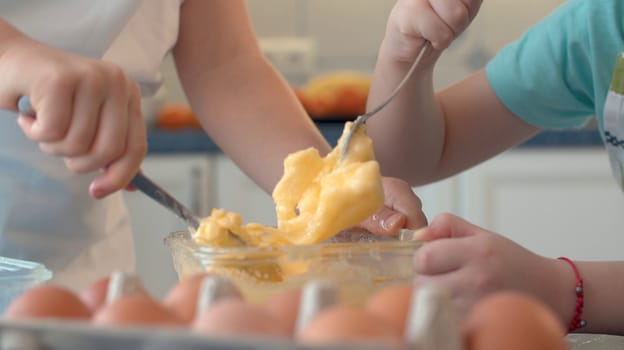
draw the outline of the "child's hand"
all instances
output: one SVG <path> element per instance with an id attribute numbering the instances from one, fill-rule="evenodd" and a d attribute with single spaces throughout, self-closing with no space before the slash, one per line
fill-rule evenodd
<path id="1" fill-rule="evenodd" d="M 408 183 L 402 180 L 395 178 L 384 177 L 382 180 L 385 196 L 385 206 L 372 216 L 361 224 L 360 227 L 379 235 L 396 235 L 401 228 L 413 229 L 417 229 L 427 225 L 427 220 L 422 210 L 422 204 L 420 200 L 414 193 Z"/>
<path id="2" fill-rule="evenodd" d="M 454 39 L 464 31 L 476 15 L 483 0 L 397 0 L 389 18 L 386 30 L 385 44 L 393 46 L 391 48 L 401 60 L 413 61 L 419 49 L 423 44 L 425 40 L 430 41 L 435 50 L 442 50 L 448 47 Z"/>
<path id="3" fill-rule="evenodd" d="M 140 105 L 140 93 L 137 84 L 127 77 L 122 70 L 112 64 L 64 52 L 46 46 L 20 35 L 3 42 L 0 48 L 0 108 L 17 111 L 17 102 L 20 96 L 28 96 L 37 117 L 20 115 L 17 121 L 26 136 L 31 140 L 38 143 L 41 150 L 49 154 L 64 157 L 67 168 L 76 173 L 87 173 L 102 170 L 102 174 L 95 179 L 89 189 L 93 197 L 100 198 L 124 187 L 138 170 L 146 151 L 146 133 Z"/>
<path id="4" fill-rule="evenodd" d="M 415 255 L 414 265 L 416 274 L 415 284 L 419 285 L 431 283 L 448 290 L 453 297 L 454 304 L 460 316 L 465 316 L 484 297 L 497 291 L 510 289 L 528 293 L 541 299 L 553 306 L 562 315 L 569 311 L 569 306 L 574 303 L 572 292 L 568 300 L 562 298 L 561 294 L 557 294 L 556 286 L 572 284 L 565 265 L 556 260 L 543 257 L 535 254 L 505 237 L 474 225 L 456 216 L 449 214 L 442 214 L 434 218 L 429 226 L 416 232 L 414 238 L 428 242 L 418 249 Z M 560 316 L 565 323 L 571 315 Z"/>

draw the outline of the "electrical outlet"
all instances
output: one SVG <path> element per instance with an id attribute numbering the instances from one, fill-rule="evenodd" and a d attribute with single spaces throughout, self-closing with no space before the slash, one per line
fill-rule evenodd
<path id="1" fill-rule="evenodd" d="M 299 79 L 304 79 L 313 74 L 316 68 L 316 58 L 317 54 L 316 39 L 309 37 L 266 37 L 259 40 L 261 48 L 265 56 L 288 80 Z"/>

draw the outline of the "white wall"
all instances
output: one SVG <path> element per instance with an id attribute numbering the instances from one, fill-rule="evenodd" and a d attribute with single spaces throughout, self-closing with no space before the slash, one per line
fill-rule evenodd
<path id="1" fill-rule="evenodd" d="M 379 45 L 383 37 L 387 18 L 396 0 L 247 0 L 258 37 L 281 36 L 313 36 L 318 42 L 318 73 L 340 69 L 352 69 L 369 72 L 373 69 Z M 438 66 L 437 83 L 443 85 L 461 78 L 470 72 L 483 66 L 487 60 L 506 43 L 518 37 L 524 30 L 554 9 L 564 0 L 498 0 L 484 2 L 478 16 L 465 34 L 445 53 Z"/>
<path id="2" fill-rule="evenodd" d="M 258 38 L 279 37 L 313 37 L 317 45 L 316 67 L 312 75 L 338 70 L 356 70 L 364 72 L 372 72 L 376 59 L 378 47 L 383 37 L 387 18 L 396 0 L 248 0 L 249 8 Z M 441 87 L 462 78 L 471 72 L 480 68 L 505 44 L 515 39 L 526 29 L 559 5 L 564 0 L 497 0 L 484 2 L 478 16 L 469 28 L 442 56 L 437 66 L 436 85 Z M 167 59 L 163 66 L 163 71 L 168 100 L 185 101 L 184 95 L 180 88 L 171 60 Z"/>

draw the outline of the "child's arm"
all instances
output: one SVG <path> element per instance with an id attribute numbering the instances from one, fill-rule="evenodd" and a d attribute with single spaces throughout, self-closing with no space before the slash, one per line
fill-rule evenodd
<path id="1" fill-rule="evenodd" d="M 481 0 L 425 1 L 398 0 L 389 18 L 385 36 L 380 48 L 368 105 L 373 106 L 386 97 L 403 77 L 425 40 L 429 40 L 436 50 L 421 60 L 420 68 L 414 73 L 410 81 L 391 104 L 368 122 L 368 131 L 375 143 L 375 150 L 385 175 L 404 178 L 414 185 L 418 185 L 438 180 L 467 168 L 523 140 L 537 130 L 515 117 L 498 99 L 491 88 L 483 70 L 436 95 L 433 85 L 434 66 L 440 54 L 468 25 L 475 15 L 480 5 Z"/>

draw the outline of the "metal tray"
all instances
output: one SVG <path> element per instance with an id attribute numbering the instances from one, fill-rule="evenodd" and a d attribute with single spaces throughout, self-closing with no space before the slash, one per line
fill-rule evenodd
<path id="1" fill-rule="evenodd" d="M 84 323 L 56 320 L 10 321 L 0 319 L 0 350 L 88 350 L 110 349 L 155 350 L 263 350 L 390 350 L 394 348 L 379 345 L 365 344 L 340 345 L 329 347 L 316 347 L 300 345 L 286 340 L 247 336 L 213 337 L 205 336 L 181 329 L 163 328 L 147 328 L 135 327 L 113 328 L 97 327 Z"/>
<path id="2" fill-rule="evenodd" d="M 137 327 L 115 328 L 94 327 L 88 324 L 58 320 L 10 321 L 0 319 L 0 350 L 94 350 L 107 349 L 158 350 L 276 350 L 397 350 L 391 347 L 371 344 L 353 344 L 319 347 L 299 345 L 291 341 L 250 336 L 222 337 L 208 337 L 182 330 L 167 328 L 145 328 Z M 624 349 L 624 337 L 595 334 L 571 334 L 567 336 L 571 350 L 601 350 Z"/>

